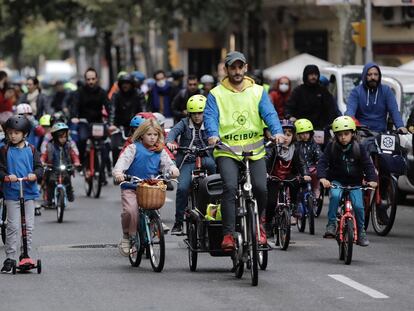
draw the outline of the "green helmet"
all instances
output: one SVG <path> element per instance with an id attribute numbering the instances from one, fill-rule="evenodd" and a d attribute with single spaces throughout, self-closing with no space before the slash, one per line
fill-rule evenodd
<path id="1" fill-rule="evenodd" d="M 187 102 L 187 112 L 190 113 L 194 113 L 203 112 L 205 108 L 207 99 L 205 96 L 198 94 L 199 95 L 194 95 L 189 98 Z"/>
<path id="2" fill-rule="evenodd" d="M 351 117 L 347 116 L 340 116 L 335 119 L 332 124 L 332 129 L 334 133 L 341 131 L 349 130 L 354 131 L 356 130 L 356 125 L 354 121 Z"/>
<path id="3" fill-rule="evenodd" d="M 298 119 L 294 124 L 296 129 L 296 133 L 298 134 L 312 131 L 314 130 L 313 126 L 310 120 L 306 119 L 302 118 L 304 119 Z"/>
<path id="4" fill-rule="evenodd" d="M 126 71 L 120 71 L 119 73 L 118 71 L 117 78 L 118 79 L 123 76 L 128 74 L 128 72 Z"/>
<path id="5" fill-rule="evenodd" d="M 39 125 L 44 126 L 49 126 L 50 128 L 51 124 L 51 115 L 47 114 L 43 115 L 39 120 Z"/>
<path id="6" fill-rule="evenodd" d="M 51 133 L 53 136 L 57 134 L 58 132 L 65 131 L 69 131 L 69 128 L 65 123 L 61 122 L 57 122 L 59 123 L 56 123 L 52 126 Z"/>

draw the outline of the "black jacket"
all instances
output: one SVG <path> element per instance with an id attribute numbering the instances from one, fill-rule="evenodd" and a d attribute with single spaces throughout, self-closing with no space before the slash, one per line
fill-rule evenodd
<path id="1" fill-rule="evenodd" d="M 137 113 L 146 111 L 146 103 L 144 94 L 142 92 L 135 89 L 133 89 L 128 92 L 124 92 L 121 90 L 115 93 L 112 98 L 112 108 L 114 111 L 114 125 L 119 126 L 129 127 L 130 121 Z"/>
<path id="2" fill-rule="evenodd" d="M 307 142 L 301 141 L 296 142 L 296 149 L 297 147 L 299 153 L 304 161 L 308 169 L 313 166 L 316 166 L 322 153 L 320 148 L 318 144 L 312 139 L 311 140 Z"/>
<path id="3" fill-rule="evenodd" d="M 191 95 L 187 89 L 183 89 L 179 91 L 179 92 L 174 98 L 171 105 L 172 112 L 174 119 L 174 123 L 178 123 L 181 119 L 187 116 L 186 112 L 185 114 L 184 112 L 187 108 L 187 102 L 190 97 L 197 94 L 200 94 L 200 90 L 198 90 L 194 93 L 192 94 Z"/>
<path id="4" fill-rule="evenodd" d="M 344 185 L 361 185 L 364 178 L 367 182 L 372 181 L 377 181 L 378 177 L 375 171 L 375 168 L 368 153 L 363 145 L 354 140 L 352 143 L 344 147 L 335 141 L 329 142 L 324 151 L 318 163 L 317 170 L 318 179 L 325 178 L 331 181 L 337 181 Z M 359 152 L 356 152 L 356 148 L 351 145 L 353 144 L 358 144 Z"/>
<path id="5" fill-rule="evenodd" d="M 102 109 L 103 105 L 105 107 L 109 115 L 109 121 L 111 125 L 113 121 L 113 112 L 105 91 L 99 86 L 92 88 L 88 86 L 82 86 L 77 90 L 75 94 L 74 99 L 72 106 L 72 112 L 70 116 L 80 118 L 86 118 L 88 122 L 93 123 L 103 123 Z"/>
<path id="6" fill-rule="evenodd" d="M 318 81 L 320 75 L 317 67 L 313 65 L 309 65 L 304 68 L 303 79 L 304 84 L 298 86 L 294 89 L 285 106 L 285 115 L 294 117 L 298 119 L 303 118 L 309 119 L 312 123 L 315 129 L 321 130 L 330 125 L 337 115 L 335 100 L 334 99 L 327 89 L 319 84 L 313 85 L 309 84 L 307 78 L 310 73 L 316 73 L 318 76 Z"/>
<path id="7" fill-rule="evenodd" d="M 295 150 L 291 162 L 292 160 L 291 169 L 289 175 L 290 176 L 292 177 L 300 175 L 301 176 L 309 175 L 309 172 L 304 160 L 301 155 L 298 149 L 295 146 Z M 267 150 L 266 157 L 267 170 L 268 174 L 271 174 L 277 165 L 277 162 L 282 159 L 277 155 L 276 148 L 272 148 L 269 150 Z"/>

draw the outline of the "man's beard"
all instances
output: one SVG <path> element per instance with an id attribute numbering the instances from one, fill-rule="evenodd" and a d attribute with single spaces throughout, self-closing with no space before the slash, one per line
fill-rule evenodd
<path id="1" fill-rule="evenodd" d="M 367 86 L 372 89 L 376 88 L 378 84 L 379 83 L 375 80 L 372 80 L 367 82 Z"/>
<path id="2" fill-rule="evenodd" d="M 232 77 L 229 77 L 230 82 L 233 84 L 239 84 L 243 82 L 243 79 L 239 80 L 241 81 L 237 81 L 235 80 L 236 76 L 238 79 L 239 77 L 243 78 L 243 75 L 236 75 Z"/>

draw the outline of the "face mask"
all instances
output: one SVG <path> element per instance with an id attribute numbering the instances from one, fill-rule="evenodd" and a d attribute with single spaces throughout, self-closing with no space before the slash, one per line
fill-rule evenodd
<path id="1" fill-rule="evenodd" d="M 163 79 L 156 82 L 156 83 L 158 87 L 162 88 L 166 85 L 166 81 L 167 80 Z"/>
<path id="2" fill-rule="evenodd" d="M 0 141 L 4 139 L 5 137 L 5 133 L 4 132 L 0 132 Z"/>
<path id="3" fill-rule="evenodd" d="M 287 84 L 280 84 L 279 86 L 279 90 L 283 93 L 287 92 L 289 89 L 289 85 Z"/>

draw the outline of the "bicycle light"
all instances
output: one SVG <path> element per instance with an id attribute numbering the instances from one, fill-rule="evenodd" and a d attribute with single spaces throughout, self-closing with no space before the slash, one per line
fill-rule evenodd
<path id="1" fill-rule="evenodd" d="M 62 170 L 62 171 L 66 169 L 66 166 L 64 165 L 60 165 L 60 170 Z"/>
<path id="2" fill-rule="evenodd" d="M 245 191 L 250 191 L 252 188 L 252 184 L 250 183 L 246 183 L 248 182 L 244 183 L 243 188 Z"/>

